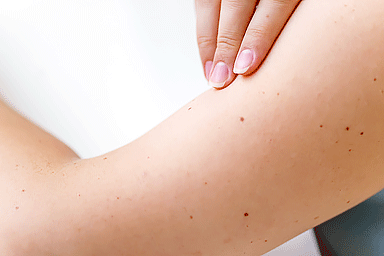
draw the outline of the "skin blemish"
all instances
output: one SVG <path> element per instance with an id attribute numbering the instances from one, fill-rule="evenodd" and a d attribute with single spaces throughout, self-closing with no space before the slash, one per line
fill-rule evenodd
<path id="1" fill-rule="evenodd" d="M 106 157 L 103 159 L 106 160 L 108 158 Z"/>
<path id="2" fill-rule="evenodd" d="M 207 184 L 207 182 L 204 183 Z"/>
<path id="3" fill-rule="evenodd" d="M 111 218 L 113 218 L 113 215 L 111 215 Z"/>
<path id="4" fill-rule="evenodd" d="M 191 110 L 192 108 L 193 107 L 189 107 L 188 110 Z"/>
<path id="5" fill-rule="evenodd" d="M 25 192 L 24 188 L 22 191 L 23 192 Z"/>
<path id="6" fill-rule="evenodd" d="M 375 79 L 374 77 L 374 81 L 377 81 L 376 77 Z"/>
<path id="7" fill-rule="evenodd" d="M 20 208 L 17 206 L 14 208 L 17 210 Z"/>
<path id="8" fill-rule="evenodd" d="M 18 165 L 15 166 L 18 167 Z"/>
<path id="9" fill-rule="evenodd" d="M 360 135 L 363 135 L 364 133 L 365 132 L 361 132 Z"/>
<path id="10" fill-rule="evenodd" d="M 315 220 L 319 218 L 319 216 L 318 216 L 314 218 Z"/>
<path id="11" fill-rule="evenodd" d="M 265 94 L 265 92 L 263 92 L 261 93 Z"/>
<path id="12" fill-rule="evenodd" d="M 190 219 L 193 219 L 193 216 L 190 216 Z"/>
<path id="13" fill-rule="evenodd" d="M 117 200 L 121 199 L 119 198 L 121 197 L 117 197 Z"/>
<path id="14" fill-rule="evenodd" d="M 295 223 L 298 223 L 299 221 L 300 220 L 296 220 Z"/>
<path id="15" fill-rule="evenodd" d="M 278 96 L 281 94 L 277 93 L 277 97 Z"/>
<path id="16" fill-rule="evenodd" d="M 244 216 L 248 216 L 248 213 L 244 213 Z"/>
<path id="17" fill-rule="evenodd" d="M 351 150 L 353 149 L 349 149 L 349 152 L 353 151 Z"/>
<path id="18" fill-rule="evenodd" d="M 340 142 L 338 141 L 334 142 L 336 143 Z"/>
<path id="19" fill-rule="evenodd" d="M 244 121 L 244 117 L 240 117 L 240 121 L 243 122 Z"/>
<path id="20" fill-rule="evenodd" d="M 346 127 L 346 129 L 348 132 L 350 128 L 348 127 Z"/>
<path id="21" fill-rule="evenodd" d="M 320 128 L 324 127 L 322 126 L 324 125 L 320 125 Z"/>
<path id="22" fill-rule="evenodd" d="M 250 242 L 253 243 L 253 241 Z"/>
<path id="23" fill-rule="evenodd" d="M 267 242 L 267 240 L 264 241 Z"/>
<path id="24" fill-rule="evenodd" d="M 347 201 L 347 203 L 350 203 L 350 201 Z"/>
<path id="25" fill-rule="evenodd" d="M 148 159 L 150 159 L 149 155 L 147 158 Z"/>
<path id="26" fill-rule="evenodd" d="M 248 225 L 245 226 L 248 227 Z"/>
<path id="27" fill-rule="evenodd" d="M 82 195 L 78 194 L 79 197 Z"/>

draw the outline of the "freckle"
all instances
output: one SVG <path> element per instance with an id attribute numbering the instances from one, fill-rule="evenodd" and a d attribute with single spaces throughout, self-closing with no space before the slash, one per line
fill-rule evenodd
<path id="1" fill-rule="evenodd" d="M 54 174 L 54 172 L 51 173 Z"/>
<path id="2" fill-rule="evenodd" d="M 18 165 L 15 166 L 18 167 Z"/>
<path id="3" fill-rule="evenodd" d="M 207 184 L 207 182 L 204 183 Z"/>
<path id="4" fill-rule="evenodd" d="M 245 226 L 248 227 L 248 226 L 249 225 Z"/>
<path id="5" fill-rule="evenodd" d="M 193 107 L 189 107 L 188 110 L 191 110 L 192 108 Z"/>
<path id="6" fill-rule="evenodd" d="M 299 221 L 300 220 L 296 220 L 295 223 L 298 223 Z"/>
<path id="7" fill-rule="evenodd" d="M 376 77 L 375 79 L 374 77 L 374 81 L 377 81 Z"/>
<path id="8" fill-rule="evenodd" d="M 320 125 L 320 128 L 324 127 L 322 126 L 324 125 Z"/>
<path id="9" fill-rule="evenodd" d="M 277 97 L 278 96 L 281 94 L 277 93 Z"/>
<path id="10" fill-rule="evenodd" d="M 244 216 L 248 216 L 248 213 L 244 213 Z"/>
<path id="11" fill-rule="evenodd" d="M 243 122 L 244 120 L 243 116 L 242 118 L 241 116 L 240 121 Z"/>
<path id="12" fill-rule="evenodd" d="M 250 242 L 253 243 L 253 241 Z"/>
<path id="13" fill-rule="evenodd" d="M 24 188 L 22 191 L 23 192 L 25 192 Z"/>
<path id="14" fill-rule="evenodd" d="M 348 132 L 350 128 L 348 127 L 346 127 L 346 129 Z"/>
<path id="15" fill-rule="evenodd" d="M 338 141 L 334 142 L 336 143 L 340 142 Z"/>
<path id="16" fill-rule="evenodd" d="M 118 196 L 117 199 L 120 199 Z"/>
<path id="17" fill-rule="evenodd" d="M 106 160 L 108 158 L 106 157 L 103 159 Z"/>
<path id="18" fill-rule="evenodd" d="M 193 219 L 193 216 L 190 216 L 190 219 Z"/>
<path id="19" fill-rule="evenodd" d="M 319 218 L 319 216 L 318 216 L 314 218 L 315 220 Z"/>
<path id="20" fill-rule="evenodd" d="M 17 206 L 14 208 L 17 210 L 20 208 Z"/>
<path id="21" fill-rule="evenodd" d="M 365 132 L 361 132 L 360 135 L 363 135 L 364 133 Z"/>
<path id="22" fill-rule="evenodd" d="M 267 242 L 267 240 L 264 241 Z"/>
<path id="23" fill-rule="evenodd" d="M 351 149 L 349 149 L 349 152 L 351 152 Z"/>
<path id="24" fill-rule="evenodd" d="M 347 203 L 350 203 L 350 201 L 347 201 Z"/>

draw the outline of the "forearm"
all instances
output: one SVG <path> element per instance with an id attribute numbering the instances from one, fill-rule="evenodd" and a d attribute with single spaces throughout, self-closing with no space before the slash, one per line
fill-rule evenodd
<path id="1" fill-rule="evenodd" d="M 381 76 L 384 70 L 383 30 L 377 24 L 383 24 L 384 20 L 381 14 L 384 6 L 381 1 L 316 1 L 307 0 L 302 2 L 260 70 L 253 76 L 246 78 L 239 77 L 228 89 L 217 91 L 213 89 L 202 94 L 144 136 L 124 147 L 99 157 L 74 162 L 61 170 L 64 175 L 47 178 L 58 185 L 51 195 L 46 195 L 47 188 L 37 188 L 36 193 L 46 199 L 46 207 L 38 208 L 31 203 L 25 211 L 35 213 L 28 219 L 35 224 L 24 229 L 23 235 L 12 233 L 17 239 L 13 240 L 14 250 L 18 249 L 18 240 L 27 241 L 26 251 L 31 255 L 41 253 L 42 247 L 48 252 L 66 255 L 77 254 L 102 255 L 219 255 L 262 254 L 307 230 L 358 204 L 383 188 L 383 133 L 384 119 L 379 116 L 384 110 L 382 102 L 384 83 Z M 38 227 L 43 233 L 35 235 L 33 227 Z M 18 221 L 20 228 L 26 223 Z"/>

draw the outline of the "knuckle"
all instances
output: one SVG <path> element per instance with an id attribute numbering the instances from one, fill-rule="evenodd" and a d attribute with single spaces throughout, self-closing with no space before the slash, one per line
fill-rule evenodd
<path id="1" fill-rule="evenodd" d="M 247 37 L 251 37 L 256 39 L 259 38 L 265 38 L 270 36 L 270 31 L 264 27 L 262 26 L 258 26 L 254 27 L 249 27 L 247 31 Z"/>
<path id="2" fill-rule="evenodd" d="M 280 6 L 285 6 L 290 5 L 296 2 L 296 0 L 272 0 L 273 3 Z"/>
<path id="3" fill-rule="evenodd" d="M 232 50 L 239 47 L 239 43 L 238 40 L 234 39 L 234 37 L 228 35 L 222 34 L 224 35 L 220 35 L 217 41 L 217 48 L 225 50 Z"/>
<path id="4" fill-rule="evenodd" d="M 211 47 L 215 47 L 216 45 L 216 39 L 208 36 L 199 35 L 201 36 L 197 36 L 197 42 L 199 47 L 202 48 Z"/>

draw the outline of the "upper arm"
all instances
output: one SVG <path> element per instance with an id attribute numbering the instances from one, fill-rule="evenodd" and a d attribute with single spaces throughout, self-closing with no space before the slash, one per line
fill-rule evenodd
<path id="1" fill-rule="evenodd" d="M 229 87 L 222 91 L 208 90 L 145 135 L 128 145 L 99 157 L 73 162 L 62 170 L 64 178 L 53 180 L 58 183 L 57 189 L 45 197 L 51 215 L 42 210 L 34 215 L 39 227 L 54 234 L 44 240 L 37 236 L 31 237 L 32 231 L 28 229 L 25 236 L 49 251 L 66 255 L 74 251 L 87 253 L 137 255 L 236 255 L 244 252 L 257 255 L 267 252 L 301 233 L 353 207 L 384 188 L 383 155 L 384 95 L 383 28 L 375 24 L 384 24 L 382 1 L 324 1 L 306 0 L 301 3 L 260 70 L 250 77 L 240 77 Z"/>

